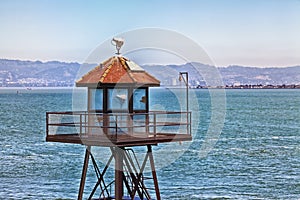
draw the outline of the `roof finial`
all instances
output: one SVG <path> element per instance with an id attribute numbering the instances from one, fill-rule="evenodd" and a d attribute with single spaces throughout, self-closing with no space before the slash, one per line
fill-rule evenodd
<path id="1" fill-rule="evenodd" d="M 119 52 L 121 48 L 124 43 L 124 39 L 122 38 L 118 38 L 114 37 L 111 41 L 111 44 L 116 47 L 117 53 L 115 54 L 119 55 L 121 53 Z"/>

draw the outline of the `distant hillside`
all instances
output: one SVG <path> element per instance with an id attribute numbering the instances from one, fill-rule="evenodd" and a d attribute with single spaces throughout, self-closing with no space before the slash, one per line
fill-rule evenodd
<path id="1" fill-rule="evenodd" d="M 80 64 L 75 62 L 74 63 L 70 63 L 55 61 L 46 62 L 34 61 L 24 61 L 16 60 L 0 59 L 0 87 L 12 87 L 17 86 L 21 87 L 58 86 L 73 86 L 79 69 L 80 69 Z M 264 68 L 235 66 L 229 66 L 222 68 L 218 68 L 223 81 L 224 85 L 244 84 L 259 84 L 266 85 L 270 84 L 274 85 L 291 84 L 300 84 L 300 66 L 277 68 Z M 141 66 L 147 71 L 159 79 L 163 85 L 171 85 L 178 84 L 178 72 L 183 71 L 189 71 L 189 84 L 194 86 L 201 85 L 205 86 L 206 82 L 196 68 L 204 70 L 201 73 L 206 73 L 205 78 L 209 77 L 209 71 L 213 67 L 199 63 L 188 63 L 183 65 L 147 65 Z M 96 64 L 92 64 L 87 67 L 90 68 L 97 65 Z"/>
<path id="2" fill-rule="evenodd" d="M 260 68 L 254 67 L 232 66 L 222 68 L 218 68 L 221 77 L 224 85 L 232 85 L 236 84 L 247 85 L 253 85 L 258 84 L 267 85 L 300 84 L 300 66 L 289 67 L 279 68 Z M 205 86 L 206 82 L 203 77 L 205 76 L 205 78 L 209 77 L 209 71 L 213 66 L 206 65 L 199 63 L 188 63 L 183 65 L 169 65 L 143 66 L 146 70 L 154 75 L 167 85 L 172 84 L 173 80 L 172 77 L 177 77 L 178 72 L 183 71 L 189 71 L 189 81 L 191 85 L 200 85 Z M 197 69 L 203 69 L 205 75 L 199 73 Z"/>
<path id="3" fill-rule="evenodd" d="M 300 66 L 289 67 L 279 68 L 264 68 L 250 67 L 234 66 L 230 66 L 225 68 L 219 68 L 221 75 L 222 73 L 223 80 L 225 84 L 230 85 L 235 83 L 239 83 L 244 85 L 247 84 L 259 84 L 266 85 L 271 84 L 271 85 L 294 84 L 300 84 Z"/>
<path id="4" fill-rule="evenodd" d="M 45 62 L 35 61 L 36 62 L 30 61 L 10 60 L 4 59 L 0 59 L 0 86 L 23 86 L 27 87 L 42 86 L 73 86 L 76 75 L 79 69 L 80 65 L 79 63 L 68 63 L 56 61 Z"/>

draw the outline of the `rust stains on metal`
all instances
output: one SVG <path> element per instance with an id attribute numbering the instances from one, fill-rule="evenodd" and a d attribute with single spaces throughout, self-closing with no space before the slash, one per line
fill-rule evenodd
<path id="1" fill-rule="evenodd" d="M 86 74 L 79 80 L 76 82 L 76 86 L 81 87 L 97 86 L 101 86 L 119 84 L 138 86 L 159 86 L 161 82 L 148 73 L 139 66 L 133 62 L 124 57 L 118 56 L 113 56 L 96 67 Z"/>

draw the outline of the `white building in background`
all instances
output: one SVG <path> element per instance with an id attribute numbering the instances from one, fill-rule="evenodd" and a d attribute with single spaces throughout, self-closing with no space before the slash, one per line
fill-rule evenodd
<path id="1" fill-rule="evenodd" d="M 172 78 L 172 86 L 173 86 L 177 85 L 177 81 L 179 81 L 175 78 Z"/>
<path id="2" fill-rule="evenodd" d="M 236 82 L 232 85 L 236 87 L 242 86 L 241 85 L 241 83 L 240 82 Z"/>

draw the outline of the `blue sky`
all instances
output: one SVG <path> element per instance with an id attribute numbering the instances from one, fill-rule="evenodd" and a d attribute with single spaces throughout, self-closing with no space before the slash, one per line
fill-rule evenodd
<path id="1" fill-rule="evenodd" d="M 84 62 L 85 59 L 99 44 L 117 34 L 135 29 L 146 27 L 157 27 L 176 31 L 192 39 L 204 48 L 217 66 L 224 66 L 236 64 L 247 66 L 274 67 L 300 65 L 300 0 L 217 0 L 205 1 L 197 0 L 193 1 L 189 0 L 184 1 L 174 0 L 130 1 L 87 1 L 65 0 L 0 0 L 0 58 L 47 61 L 52 60 Z"/>

